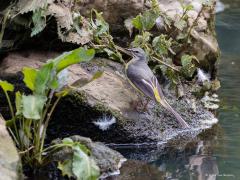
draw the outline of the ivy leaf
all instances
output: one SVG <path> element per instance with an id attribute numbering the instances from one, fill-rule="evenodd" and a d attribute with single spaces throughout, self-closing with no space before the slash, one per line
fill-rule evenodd
<path id="1" fill-rule="evenodd" d="M 94 13 L 96 17 L 95 22 L 91 17 L 91 23 L 94 30 L 95 31 L 94 35 L 98 37 L 99 36 L 105 33 L 108 33 L 109 31 L 109 25 L 104 19 L 102 15 L 102 13 L 98 13 L 94 8 L 92 11 L 92 16 L 93 18 L 93 13 Z"/>
<path id="2" fill-rule="evenodd" d="M 147 32 L 143 32 L 143 34 L 141 35 L 136 35 L 134 41 L 132 42 L 132 46 L 135 47 L 141 47 L 143 48 L 147 43 L 148 45 L 149 40 L 150 42 L 151 33 Z"/>
<path id="3" fill-rule="evenodd" d="M 67 52 L 61 55 L 55 59 L 53 61 L 56 67 L 56 72 L 58 73 L 64 69 L 71 65 L 85 61 L 89 61 L 90 60 L 94 57 L 95 53 L 95 50 L 93 49 L 85 49 L 81 47 L 79 48 L 69 52 Z"/>
<path id="4" fill-rule="evenodd" d="M 42 96 L 36 95 L 28 95 L 30 96 L 23 95 L 22 98 L 23 113 L 24 117 L 28 119 L 39 120 L 41 118 L 41 114 L 44 106 L 47 99 L 47 98 Z"/>
<path id="5" fill-rule="evenodd" d="M 172 40 L 171 38 L 167 39 L 167 35 L 165 35 L 161 34 L 161 35 L 154 38 L 152 42 L 152 45 L 157 54 L 162 55 L 168 55 L 169 48 L 170 50 L 172 45 Z"/>
<path id="6" fill-rule="evenodd" d="M 22 71 L 22 72 L 24 75 L 24 80 L 23 80 L 26 86 L 33 91 L 35 90 L 35 81 L 37 72 L 38 71 L 32 68 L 24 67 Z"/>
<path id="7" fill-rule="evenodd" d="M 152 29 L 155 24 L 156 20 L 158 17 L 159 16 L 157 12 L 151 9 L 151 10 L 146 11 L 142 14 L 144 15 L 139 15 L 134 18 L 133 18 L 132 22 L 133 26 L 139 30 L 142 30 L 147 31 Z"/>
<path id="8" fill-rule="evenodd" d="M 46 26 L 46 19 L 45 10 L 44 10 L 40 8 L 35 11 L 34 12 L 32 17 L 33 25 L 34 25 L 32 29 L 31 36 L 32 37 L 41 32 Z"/>
<path id="9" fill-rule="evenodd" d="M 191 78 L 196 70 L 196 66 L 195 65 L 192 61 L 193 59 L 197 59 L 196 58 L 195 56 L 187 55 L 183 55 L 181 58 L 182 67 L 181 71 L 185 77 Z"/>
<path id="10" fill-rule="evenodd" d="M 183 31 L 183 29 L 187 26 L 187 22 L 185 20 L 181 19 L 177 21 L 174 23 L 174 26 L 181 31 Z"/>
<path id="11" fill-rule="evenodd" d="M 100 177 L 100 172 L 99 167 L 98 167 L 93 159 L 87 155 L 81 147 L 81 146 L 85 147 L 82 145 L 76 145 L 72 147 L 74 151 L 73 155 L 72 170 L 73 174 L 77 177 L 78 180 L 93 180 L 98 179 L 99 175 Z"/>
<path id="12" fill-rule="evenodd" d="M 142 19 L 142 15 L 141 14 L 132 19 L 132 24 L 136 29 L 140 30 L 144 29 L 143 28 L 141 20 Z"/>
<path id="13" fill-rule="evenodd" d="M 63 176 L 68 176 L 69 178 L 74 177 L 74 175 L 72 171 L 72 160 L 65 160 L 67 161 L 59 162 L 58 163 L 58 167 L 56 167 L 60 170 L 61 170 Z"/>
<path id="14" fill-rule="evenodd" d="M 0 80 L 0 86 L 3 90 L 5 92 L 10 91 L 11 93 L 14 89 L 14 86 L 6 81 L 4 81 Z"/>

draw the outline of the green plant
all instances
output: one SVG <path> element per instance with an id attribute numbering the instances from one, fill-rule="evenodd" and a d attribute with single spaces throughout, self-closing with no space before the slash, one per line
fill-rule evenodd
<path id="1" fill-rule="evenodd" d="M 14 91 L 14 86 L 6 81 L 0 81 L 0 86 L 3 90 L 6 96 L 9 106 L 11 114 L 11 119 L 6 121 L 8 127 L 15 142 L 21 156 L 23 163 L 29 165 L 34 168 L 43 165 L 45 161 L 52 151 L 65 146 L 70 147 L 69 143 L 65 143 L 52 146 L 45 148 L 45 141 L 47 128 L 53 112 L 61 98 L 67 95 L 70 89 L 65 86 L 67 84 L 61 84 L 62 80 L 60 78 L 59 74 L 70 65 L 85 61 L 89 61 L 94 57 L 95 51 L 92 49 L 86 49 L 82 47 L 65 53 L 54 59 L 50 60 L 39 69 L 28 68 L 28 67 L 23 68 L 22 72 L 24 76 L 24 83 L 32 92 L 31 94 L 27 95 L 18 91 L 15 94 L 15 104 L 14 106 L 10 100 L 9 93 Z M 73 169 L 74 168 L 79 165 L 79 168 L 83 168 L 89 153 L 81 144 L 72 144 L 71 146 L 74 151 L 74 156 L 73 161 L 79 163 L 74 163 Z M 83 169 L 81 172 L 75 173 L 76 177 L 83 175 L 84 176 L 85 171 Z M 94 177 L 95 177 L 99 174 L 99 170 L 95 166 Z M 91 79 L 93 80 L 101 76 L 98 73 Z M 82 158 L 83 162 L 79 162 Z"/>

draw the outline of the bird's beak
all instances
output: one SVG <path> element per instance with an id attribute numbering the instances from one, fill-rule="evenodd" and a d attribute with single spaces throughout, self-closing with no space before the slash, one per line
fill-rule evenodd
<path id="1" fill-rule="evenodd" d="M 131 53 L 132 53 L 132 49 L 130 48 L 125 48 L 125 50 Z"/>
<path id="2" fill-rule="evenodd" d="M 130 56 L 132 56 L 132 52 L 131 49 L 125 48 L 121 48 L 121 51 Z"/>

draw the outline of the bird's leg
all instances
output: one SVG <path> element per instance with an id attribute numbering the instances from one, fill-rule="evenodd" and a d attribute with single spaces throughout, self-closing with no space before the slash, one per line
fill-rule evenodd
<path id="1" fill-rule="evenodd" d="M 149 104 L 150 99 L 147 98 L 146 102 L 144 104 L 144 99 L 140 99 L 136 101 L 132 101 L 132 103 L 131 103 L 134 109 L 139 112 L 145 112 L 149 109 L 147 109 L 148 102 Z"/>
<path id="2" fill-rule="evenodd" d="M 147 107 L 149 103 L 150 99 L 148 97 L 146 101 L 146 102 L 143 106 L 143 111 L 146 112 L 148 110 Z"/>

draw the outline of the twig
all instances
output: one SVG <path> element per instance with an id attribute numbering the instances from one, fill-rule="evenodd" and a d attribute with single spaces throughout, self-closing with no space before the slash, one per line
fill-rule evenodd
<path id="1" fill-rule="evenodd" d="M 177 68 L 170 65 L 156 57 L 153 56 L 152 58 L 157 61 L 166 66 L 176 71 L 176 72 L 180 72 L 178 68 L 177 70 Z"/>
<path id="2" fill-rule="evenodd" d="M 192 24 L 192 25 L 189 30 L 187 36 L 186 40 L 187 39 L 188 40 L 192 30 L 194 27 L 195 25 L 196 27 L 197 21 L 198 21 L 200 16 L 204 9 L 204 8 L 203 4 L 202 7 L 197 16 Z"/>
<path id="3" fill-rule="evenodd" d="M 24 154 L 28 152 L 35 147 L 33 146 L 30 147 L 24 151 L 19 152 L 20 155 Z"/>
<path id="4" fill-rule="evenodd" d="M 2 42 L 3 38 L 6 25 L 6 22 L 8 18 L 9 12 L 10 14 L 10 10 L 9 8 L 3 18 L 2 25 L 0 33 L 0 48 L 2 48 Z"/>

